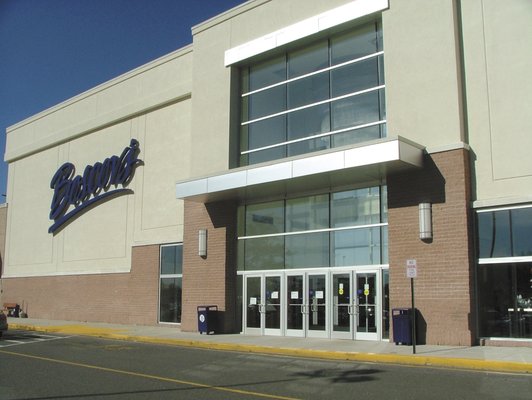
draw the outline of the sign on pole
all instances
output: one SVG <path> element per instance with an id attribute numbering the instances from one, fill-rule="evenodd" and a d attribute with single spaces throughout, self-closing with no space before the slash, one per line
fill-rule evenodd
<path id="1" fill-rule="evenodd" d="M 409 259 L 411 260 L 407 260 L 406 264 L 407 268 L 406 272 L 407 278 L 417 278 L 417 263 L 415 259 Z"/>

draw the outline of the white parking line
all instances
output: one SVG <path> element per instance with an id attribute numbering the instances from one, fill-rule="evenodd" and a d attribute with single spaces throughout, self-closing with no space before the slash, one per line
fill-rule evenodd
<path id="1" fill-rule="evenodd" d="M 70 336 L 57 336 L 42 334 L 37 334 L 33 333 L 26 336 L 24 334 L 16 335 L 19 340 L 11 339 L 5 336 L 0 339 L 0 348 L 8 347 L 17 346 L 34 343 L 49 341 L 69 338 Z"/>

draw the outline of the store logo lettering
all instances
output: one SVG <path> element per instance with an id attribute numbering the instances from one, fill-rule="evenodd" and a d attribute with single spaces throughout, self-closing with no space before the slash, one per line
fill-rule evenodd
<path id="1" fill-rule="evenodd" d="M 120 156 L 115 155 L 93 165 L 86 166 L 83 175 L 74 176 L 75 172 L 75 166 L 68 162 L 62 165 L 53 176 L 49 187 L 54 190 L 49 218 L 55 221 L 49 229 L 49 233 L 54 233 L 74 217 L 79 215 L 90 207 L 112 197 L 133 193 L 127 186 L 133 177 L 136 166 L 143 161 L 137 158 L 139 151 L 139 141 L 132 139 L 129 146 L 125 148 Z M 68 211 L 71 206 L 75 207 Z"/>

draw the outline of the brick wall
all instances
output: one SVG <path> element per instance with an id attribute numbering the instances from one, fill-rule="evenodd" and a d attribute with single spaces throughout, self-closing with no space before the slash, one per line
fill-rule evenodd
<path id="1" fill-rule="evenodd" d="M 158 299 L 159 245 L 151 245 L 132 248 L 132 264 L 130 273 L 40 277 L 22 278 L 9 278 L 3 279 L 3 302 L 19 302 L 30 318 L 39 318 L 50 319 L 152 325 L 157 324 Z"/>
<path id="2" fill-rule="evenodd" d="M 473 235 L 470 205 L 470 178 L 469 155 L 467 150 L 460 149 L 426 156 L 423 170 L 388 176 L 390 288 L 390 308 L 409 307 L 411 303 L 410 281 L 406 276 L 406 259 L 417 259 L 418 276 L 415 280 L 415 291 L 416 307 L 421 313 L 420 327 L 425 331 L 427 344 L 472 345 L 476 336 L 474 330 L 474 285 L 472 241 Z M 422 202 L 432 202 L 433 239 L 429 241 L 419 240 L 419 229 L 418 206 Z"/>
<path id="3" fill-rule="evenodd" d="M 236 213 L 237 207 L 235 202 L 220 202 L 204 204 L 185 200 L 184 223 L 183 266 L 183 296 L 182 331 L 197 331 L 197 305 L 217 305 L 219 312 L 219 332 L 233 332 L 236 328 Z M 200 229 L 207 229 L 207 257 L 198 256 L 198 233 Z"/>

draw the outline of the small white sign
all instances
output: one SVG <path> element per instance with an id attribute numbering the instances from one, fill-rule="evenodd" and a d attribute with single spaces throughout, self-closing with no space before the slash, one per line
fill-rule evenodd
<path id="1" fill-rule="evenodd" d="M 252 305 L 256 305 L 257 303 L 257 298 L 255 297 L 250 297 L 250 301 L 249 304 Z"/>
<path id="2" fill-rule="evenodd" d="M 271 299 L 279 299 L 279 292 L 277 291 L 275 291 L 271 293 Z"/>
<path id="3" fill-rule="evenodd" d="M 316 299 L 324 299 L 324 292 L 322 291 L 316 291 Z"/>
<path id="4" fill-rule="evenodd" d="M 407 269 L 406 272 L 407 278 L 417 278 L 417 263 L 415 259 L 409 259 L 411 260 L 407 260 L 406 265 Z"/>
<path id="5" fill-rule="evenodd" d="M 299 299 L 299 292 L 297 291 L 291 291 L 291 299 Z"/>

